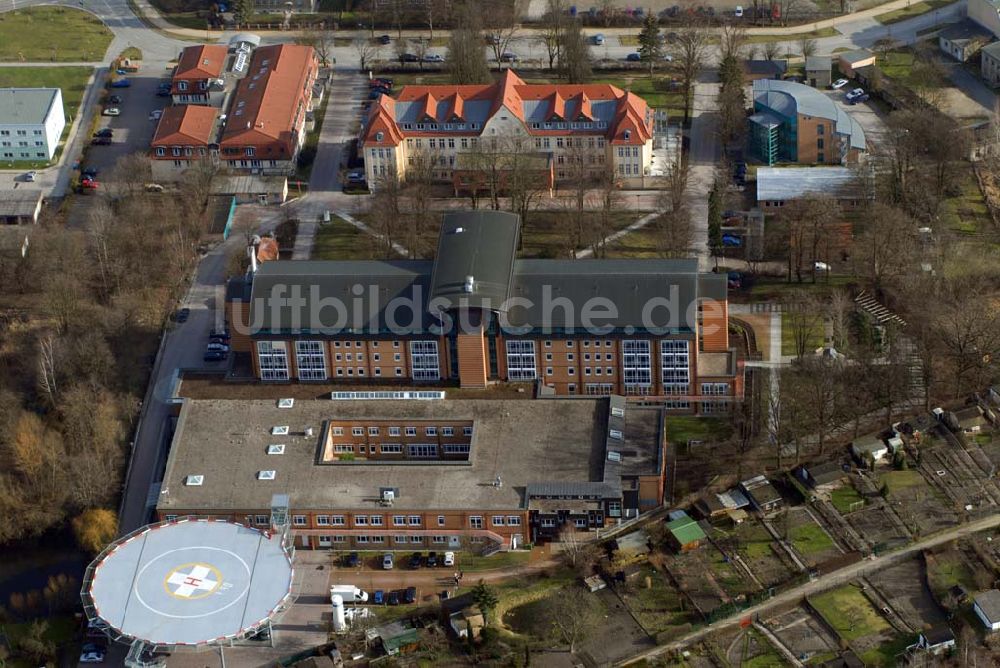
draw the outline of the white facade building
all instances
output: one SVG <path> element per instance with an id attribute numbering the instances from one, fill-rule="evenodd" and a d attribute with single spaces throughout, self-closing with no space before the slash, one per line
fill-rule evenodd
<path id="1" fill-rule="evenodd" d="M 65 118 L 61 90 L 56 88 L 0 88 L 0 161 L 30 161 L 51 160 L 57 149 L 65 124 Z"/>

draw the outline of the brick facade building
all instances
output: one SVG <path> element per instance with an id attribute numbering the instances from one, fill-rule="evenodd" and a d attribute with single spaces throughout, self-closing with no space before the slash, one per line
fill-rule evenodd
<path id="1" fill-rule="evenodd" d="M 698 272 L 696 260 L 517 260 L 519 217 L 502 212 L 480 211 L 444 215 L 436 260 L 321 262 L 285 261 L 263 263 L 255 274 L 229 282 L 226 313 L 233 333 L 232 350 L 250 355 L 255 376 L 270 382 L 311 381 L 400 385 L 423 384 L 482 388 L 497 382 L 537 383 L 556 395 L 623 395 L 661 398 L 672 411 L 724 412 L 734 398 L 742 397 L 742 367 L 736 350 L 729 345 L 726 275 Z"/>

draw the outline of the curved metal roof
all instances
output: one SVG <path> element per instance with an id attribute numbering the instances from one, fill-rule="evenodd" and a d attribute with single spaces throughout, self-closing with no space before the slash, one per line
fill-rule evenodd
<path id="1" fill-rule="evenodd" d="M 863 129 L 855 120 L 829 97 L 820 91 L 807 85 L 784 80 L 761 79 L 753 81 L 754 104 L 791 119 L 797 114 L 827 119 L 835 123 L 835 132 L 850 138 L 851 148 L 866 150 L 866 142 Z"/>

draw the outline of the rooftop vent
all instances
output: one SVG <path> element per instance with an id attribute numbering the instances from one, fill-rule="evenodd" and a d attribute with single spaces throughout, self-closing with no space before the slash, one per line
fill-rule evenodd
<path id="1" fill-rule="evenodd" d="M 470 275 L 465 277 L 464 290 L 465 293 L 473 293 L 474 289 L 475 282 L 474 280 L 474 276 Z"/>
<path id="2" fill-rule="evenodd" d="M 612 416 L 622 418 L 625 416 L 625 412 L 623 408 L 619 407 L 612 407 L 611 412 Z"/>
<path id="3" fill-rule="evenodd" d="M 465 231 L 463 227 L 459 226 L 454 229 L 452 233 L 455 234 L 460 234 L 464 232 Z"/>
<path id="4" fill-rule="evenodd" d="M 610 429 L 610 438 L 618 440 L 623 440 L 623 431 L 615 429 Z"/>
<path id="5" fill-rule="evenodd" d="M 285 444 L 270 444 L 267 449 L 267 455 L 279 455 L 284 454 L 285 450 Z"/>
<path id="6" fill-rule="evenodd" d="M 613 451 L 609 451 L 607 457 L 608 460 L 612 462 L 622 462 L 622 456 L 620 452 Z"/>
<path id="7" fill-rule="evenodd" d="M 260 470 L 257 475 L 257 480 L 263 481 L 264 480 L 274 480 L 276 475 L 276 470 Z"/>
<path id="8" fill-rule="evenodd" d="M 204 476 L 202 475 L 188 475 L 185 479 L 185 485 L 190 486 L 200 486 L 203 484 Z"/>
<path id="9" fill-rule="evenodd" d="M 272 427 L 271 431 L 271 435 L 289 435 L 289 426 L 285 425 L 286 426 L 276 426 Z"/>
<path id="10" fill-rule="evenodd" d="M 282 398 L 278 400 L 277 407 L 283 409 L 291 409 L 294 405 L 294 398 Z"/>
<path id="11" fill-rule="evenodd" d="M 314 429 L 311 427 L 307 427 L 304 431 L 304 436 L 308 438 L 308 437 L 312 437 L 314 434 Z"/>

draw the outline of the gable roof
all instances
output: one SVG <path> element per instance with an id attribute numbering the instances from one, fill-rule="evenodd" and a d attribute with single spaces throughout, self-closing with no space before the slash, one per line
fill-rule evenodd
<path id="1" fill-rule="evenodd" d="M 172 78 L 176 81 L 181 79 L 194 80 L 201 79 L 218 78 L 222 75 L 225 65 L 228 52 L 228 48 L 224 45 L 198 45 L 184 48 L 182 52 Z"/>
<path id="2" fill-rule="evenodd" d="M 179 105 L 165 108 L 159 121 L 151 145 L 176 145 L 205 146 L 215 141 L 215 128 L 220 112 L 218 108 L 200 105 Z"/>
<path id="3" fill-rule="evenodd" d="M 977 595 L 974 600 L 976 604 L 986 617 L 993 623 L 1000 623 L 1000 590 L 995 589 L 991 589 Z"/>
<path id="4" fill-rule="evenodd" d="M 267 158 L 289 158 L 294 146 L 294 135 L 300 123 L 304 123 L 306 111 L 303 97 L 308 88 L 307 83 L 314 73 L 313 64 L 315 53 L 313 47 L 287 44 L 260 47 L 254 53 L 246 75 L 238 84 L 232 100 L 221 145 L 267 144 L 277 142 L 281 144 L 281 154 L 259 156 Z"/>
<path id="5" fill-rule="evenodd" d="M 684 545 L 705 539 L 706 535 L 698 523 L 692 517 L 685 515 L 667 523 L 666 526 L 674 538 L 680 545 Z"/>
<path id="6" fill-rule="evenodd" d="M 849 51 L 838 54 L 838 60 L 851 64 L 863 61 L 874 57 L 874 55 L 871 51 L 864 49 L 858 49 Z"/>
<path id="7" fill-rule="evenodd" d="M 421 136 L 435 136 L 444 129 L 400 130 L 402 125 L 451 123 L 456 117 L 458 123 L 477 124 L 476 130 L 470 128 L 465 134 L 479 135 L 486 122 L 502 109 L 506 109 L 523 123 L 530 135 L 565 134 L 569 131 L 615 136 L 617 143 L 642 144 L 652 137 L 653 122 L 651 110 L 645 101 L 634 93 L 624 91 L 610 84 L 527 84 L 511 70 L 505 70 L 499 79 L 491 84 L 473 85 L 410 85 L 403 87 L 394 100 L 383 94 L 369 112 L 364 134 L 364 144 L 383 145 L 388 141 L 398 144 L 404 135 Z M 548 122 L 584 122 L 598 124 L 589 128 L 543 128 Z M 384 133 L 382 142 L 374 140 L 378 130 Z M 395 133 L 386 129 L 386 124 L 397 125 Z M 624 139 L 624 130 L 629 130 L 629 140 Z M 454 136 L 453 128 L 448 130 L 449 135 Z"/>

